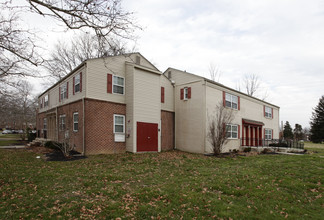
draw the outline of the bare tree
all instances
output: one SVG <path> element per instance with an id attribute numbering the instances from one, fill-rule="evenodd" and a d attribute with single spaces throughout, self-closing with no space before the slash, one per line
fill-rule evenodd
<path id="1" fill-rule="evenodd" d="M 268 94 L 267 90 L 264 91 L 262 95 L 260 95 L 261 88 L 260 86 L 261 82 L 258 75 L 254 74 L 245 74 L 242 81 L 237 82 L 236 86 L 236 90 L 245 92 L 247 95 L 259 98 L 262 100 L 266 100 L 268 98 Z"/>
<path id="2" fill-rule="evenodd" d="M 67 129 L 65 130 L 64 131 L 64 137 L 62 141 L 60 142 L 53 142 L 54 146 L 55 146 L 63 153 L 64 157 L 69 158 L 72 156 L 71 153 L 71 152 L 74 148 L 74 144 L 72 143 L 70 143 L 70 139 L 71 139 L 69 134 L 69 130 Z"/>
<path id="3" fill-rule="evenodd" d="M 129 51 L 126 48 L 126 43 L 121 40 L 123 39 L 110 39 L 109 44 L 104 42 L 104 43 L 99 42 L 97 37 L 94 35 L 84 33 L 72 38 L 70 44 L 60 41 L 58 41 L 48 60 L 44 64 L 45 69 L 48 71 L 50 77 L 57 81 L 64 77 L 68 73 L 70 72 L 81 63 L 85 60 L 93 58 L 97 58 L 106 56 L 111 55 L 117 55 L 124 54 Z M 103 44 L 103 47 L 99 45 Z"/>
<path id="4" fill-rule="evenodd" d="M 125 39 L 133 39 L 134 35 L 134 30 L 140 28 L 136 23 L 133 17 L 133 13 L 124 10 L 121 6 L 121 0 L 63 0 L 59 1 L 41 0 L 26 0 L 27 6 L 15 5 L 15 1 L 8 0 L 0 3 L 0 11 L 4 11 L 0 16 L 0 83 L 9 83 L 13 80 L 10 76 L 24 76 L 26 75 L 35 76 L 35 71 L 31 70 L 28 66 L 38 66 L 44 62 L 41 55 L 37 52 L 39 48 L 35 43 L 37 38 L 37 34 L 31 30 L 21 28 L 19 24 L 24 21 L 19 20 L 19 13 L 24 12 L 32 12 L 43 16 L 52 18 L 69 29 L 82 30 L 95 34 L 98 40 L 100 48 L 104 48 L 106 44 L 113 44 L 109 39 L 119 37 Z"/>
<path id="5" fill-rule="evenodd" d="M 216 106 L 214 111 L 212 114 L 208 114 L 209 122 L 208 133 L 207 135 L 209 143 L 212 145 L 212 150 L 214 155 L 218 155 L 222 152 L 224 144 L 226 144 L 228 140 L 228 137 L 226 131 L 226 125 L 231 123 L 234 118 L 234 115 L 232 110 L 231 109 L 227 109 L 224 107 L 222 102 L 217 105 Z"/>
<path id="6" fill-rule="evenodd" d="M 216 81 L 214 82 L 219 82 L 221 75 L 221 73 L 220 68 L 213 63 L 210 63 L 209 68 L 209 72 L 211 80 Z"/>

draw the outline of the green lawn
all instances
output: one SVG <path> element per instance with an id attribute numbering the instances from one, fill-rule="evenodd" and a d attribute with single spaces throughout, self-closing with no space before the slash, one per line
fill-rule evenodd
<path id="1" fill-rule="evenodd" d="M 21 141 L 20 134 L 0 134 L 0 146 L 7 146 L 17 144 L 22 144 L 20 143 Z"/>
<path id="2" fill-rule="evenodd" d="M 149 219 L 153 218 L 174 219 L 208 218 L 241 219 L 323 219 L 324 213 L 323 185 L 324 181 L 324 159 L 317 153 L 301 156 L 279 155 L 263 155 L 247 157 L 227 158 L 217 158 L 178 152 L 169 152 L 150 154 L 128 154 L 91 156 L 87 159 L 67 162 L 45 162 L 41 159 L 36 159 L 37 154 L 24 150 L 0 150 L 0 219 L 37 218 L 43 219 L 54 218 L 83 218 L 87 219 L 100 218 L 114 219 L 119 217 L 123 219 Z"/>
<path id="3" fill-rule="evenodd" d="M 20 134 L 0 134 L 0 140 L 3 139 L 8 139 L 6 138 L 15 139 L 20 139 Z"/>

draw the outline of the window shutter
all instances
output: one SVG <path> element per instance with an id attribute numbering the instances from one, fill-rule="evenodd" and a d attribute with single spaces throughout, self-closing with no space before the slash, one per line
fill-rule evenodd
<path id="1" fill-rule="evenodd" d="M 271 108 L 271 113 L 273 119 L 273 108 Z"/>
<path id="2" fill-rule="evenodd" d="M 266 130 L 264 127 L 264 140 L 266 138 L 265 134 L 265 130 Z"/>
<path id="3" fill-rule="evenodd" d="M 188 87 L 188 99 L 191 99 L 191 87 Z"/>
<path id="4" fill-rule="evenodd" d="M 82 92 L 82 72 L 80 72 L 80 92 Z"/>
<path id="5" fill-rule="evenodd" d="M 273 128 L 271 131 L 272 135 L 272 140 L 273 138 Z"/>
<path id="6" fill-rule="evenodd" d="M 225 99 L 225 91 L 223 91 L 223 106 L 225 107 L 226 106 Z"/>
<path id="7" fill-rule="evenodd" d="M 112 74 L 107 74 L 107 93 L 112 93 Z"/>
<path id="8" fill-rule="evenodd" d="M 61 87 L 59 87 L 59 103 L 61 100 Z"/>
<path id="9" fill-rule="evenodd" d="M 180 90 L 180 99 L 183 100 L 184 98 L 184 89 L 182 87 Z"/>
<path id="10" fill-rule="evenodd" d="M 240 96 L 238 96 L 238 110 L 240 110 Z"/>
<path id="11" fill-rule="evenodd" d="M 264 117 L 266 117 L 265 110 L 265 105 L 263 109 L 264 111 Z"/>
<path id="12" fill-rule="evenodd" d="M 75 95 L 75 77 L 73 77 L 73 95 Z"/>
<path id="13" fill-rule="evenodd" d="M 67 82 L 66 85 L 66 98 L 68 98 L 69 90 L 69 82 Z"/>
<path id="14" fill-rule="evenodd" d="M 164 87 L 161 87 L 161 103 L 164 103 L 164 94 L 165 90 L 164 92 Z"/>
<path id="15" fill-rule="evenodd" d="M 240 139 L 240 125 L 238 125 L 238 139 Z"/>

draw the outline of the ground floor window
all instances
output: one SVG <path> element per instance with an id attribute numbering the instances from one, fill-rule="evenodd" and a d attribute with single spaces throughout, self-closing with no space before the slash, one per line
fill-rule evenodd
<path id="1" fill-rule="evenodd" d="M 123 115 L 114 114 L 114 133 L 125 133 L 125 116 Z"/>
<path id="2" fill-rule="evenodd" d="M 238 137 L 238 125 L 227 124 L 226 127 L 226 134 L 229 139 L 237 139 Z"/>
<path id="3" fill-rule="evenodd" d="M 62 132 L 63 131 L 66 129 L 66 125 L 65 120 L 66 122 L 66 116 L 64 115 L 60 115 L 59 118 L 59 128 Z"/>
<path id="4" fill-rule="evenodd" d="M 73 131 L 76 132 L 78 131 L 78 120 L 79 116 L 78 118 L 78 112 L 74 112 L 76 113 L 73 113 Z"/>
<path id="5" fill-rule="evenodd" d="M 271 140 L 272 138 L 272 129 L 265 129 L 265 140 Z"/>
<path id="6" fill-rule="evenodd" d="M 43 129 L 46 130 L 47 130 L 47 118 L 44 118 L 43 125 Z"/>

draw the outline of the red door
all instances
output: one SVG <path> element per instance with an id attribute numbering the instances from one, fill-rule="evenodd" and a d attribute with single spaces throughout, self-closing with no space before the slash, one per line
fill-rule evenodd
<path id="1" fill-rule="evenodd" d="M 158 151 L 158 124 L 151 123 L 137 122 L 137 152 L 143 152 L 154 151 Z"/>

